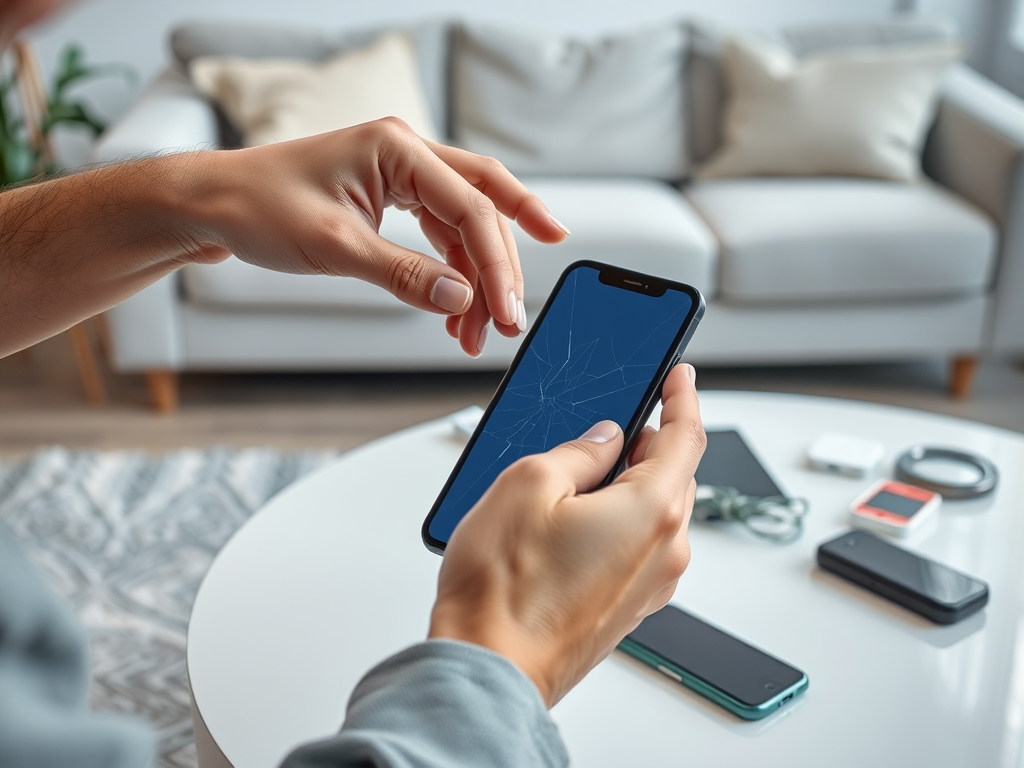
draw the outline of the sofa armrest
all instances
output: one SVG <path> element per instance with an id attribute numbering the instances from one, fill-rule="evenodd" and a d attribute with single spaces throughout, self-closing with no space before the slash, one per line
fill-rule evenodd
<path id="1" fill-rule="evenodd" d="M 138 157 L 192 150 L 217 148 L 219 144 L 219 125 L 215 109 L 209 101 L 197 91 L 185 75 L 176 70 L 168 69 L 157 77 L 123 116 L 102 135 L 95 146 L 93 160 L 100 163 L 109 163 Z"/>
<path id="2" fill-rule="evenodd" d="M 161 279 L 109 310 L 106 315 L 110 332 L 112 365 L 120 372 L 136 372 L 148 370 L 180 370 L 184 364 L 184 338 L 179 291 L 178 273 L 176 272 Z"/>
<path id="3" fill-rule="evenodd" d="M 995 301 L 990 348 L 995 353 L 1024 353 L 1024 303 L 1018 299 L 1024 292 L 1024 101 L 965 66 L 957 66 L 945 81 L 936 121 L 923 157 L 926 174 L 991 215 L 1000 228 L 1000 256 L 995 278 Z"/>
<path id="4" fill-rule="evenodd" d="M 185 75 L 170 68 L 157 77 L 122 117 L 104 133 L 94 148 L 94 161 L 101 163 L 117 162 L 137 157 L 219 147 L 219 125 L 215 109 L 192 85 Z M 180 370 L 184 363 L 184 346 L 179 289 L 179 275 L 175 271 L 107 312 L 111 335 L 111 355 L 114 369 L 125 372 L 155 369 Z"/>

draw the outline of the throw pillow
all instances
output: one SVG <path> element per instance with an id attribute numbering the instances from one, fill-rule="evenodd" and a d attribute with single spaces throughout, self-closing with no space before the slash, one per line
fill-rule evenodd
<path id="1" fill-rule="evenodd" d="M 406 35 L 395 32 L 383 35 L 367 47 L 347 52 L 320 64 L 290 59 L 269 59 L 257 60 L 235 57 L 198 57 L 191 62 L 190 73 L 198 89 L 218 102 L 228 118 L 242 134 L 244 146 L 255 146 L 305 137 L 393 115 L 405 120 L 423 138 L 436 142 L 437 136 L 418 75 L 414 48 Z"/>
<path id="2" fill-rule="evenodd" d="M 728 97 L 722 147 L 698 172 L 701 178 L 759 175 L 850 175 L 909 181 L 920 176 L 920 151 L 935 108 L 940 80 L 947 67 L 962 55 L 958 44 L 942 42 L 900 47 L 843 49 L 811 54 L 800 61 L 784 48 L 769 42 L 750 39 L 727 40 L 722 54 Z"/>
<path id="3" fill-rule="evenodd" d="M 185 23 L 175 28 L 170 34 L 170 46 L 175 60 L 186 72 L 194 59 L 207 56 L 238 57 L 249 59 L 296 59 L 321 63 L 340 54 L 367 46 L 388 32 L 401 32 L 408 35 L 416 51 L 419 76 L 429 107 L 434 126 L 446 133 L 449 116 L 448 98 L 449 84 L 449 54 L 452 23 L 445 18 L 434 18 L 398 25 L 377 25 L 335 28 L 331 25 L 308 26 L 266 22 L 226 21 L 209 20 Z"/>
<path id="4" fill-rule="evenodd" d="M 453 54 L 453 136 L 464 149 L 498 158 L 513 172 L 570 175 L 634 175 L 678 180 L 687 174 L 682 77 L 686 47 L 686 32 L 683 24 L 669 24 L 601 40 L 583 40 L 502 25 L 464 24 L 456 36 Z"/>

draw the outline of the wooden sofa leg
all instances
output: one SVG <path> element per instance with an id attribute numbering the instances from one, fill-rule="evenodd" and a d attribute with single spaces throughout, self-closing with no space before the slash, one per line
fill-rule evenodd
<path id="1" fill-rule="evenodd" d="M 145 372 L 145 376 L 150 395 L 152 407 L 161 414 L 171 414 L 177 409 L 179 398 L 179 389 L 178 372 L 170 370 L 149 370 Z"/>
<path id="2" fill-rule="evenodd" d="M 971 394 L 975 378 L 980 362 L 978 357 L 970 356 L 959 356 L 952 359 L 950 366 L 950 393 L 952 397 L 963 400 L 968 399 Z"/>
<path id="3" fill-rule="evenodd" d="M 94 407 L 106 405 L 108 400 L 101 370 L 95 351 L 93 341 L 86 320 L 70 328 L 68 332 L 72 342 L 79 372 L 88 402 Z"/>

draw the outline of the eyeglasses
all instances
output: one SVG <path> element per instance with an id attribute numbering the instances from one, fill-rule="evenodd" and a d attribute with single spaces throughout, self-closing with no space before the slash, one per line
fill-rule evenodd
<path id="1" fill-rule="evenodd" d="M 802 535 L 803 519 L 810 508 L 806 499 L 798 498 L 789 499 L 781 496 L 763 497 L 749 497 L 732 488 L 709 486 L 698 486 L 693 511 L 693 518 L 700 521 L 720 521 L 741 523 L 756 536 L 778 543 L 789 543 Z"/>

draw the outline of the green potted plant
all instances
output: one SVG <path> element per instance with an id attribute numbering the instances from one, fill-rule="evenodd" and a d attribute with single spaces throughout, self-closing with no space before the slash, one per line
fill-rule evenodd
<path id="1" fill-rule="evenodd" d="M 49 95 L 44 95 L 34 65 L 29 47 L 23 42 L 13 55 L 11 66 L 0 67 L 0 188 L 55 170 L 53 158 L 48 149 L 48 138 L 55 127 L 63 125 L 83 127 L 98 137 L 107 126 L 81 100 L 74 98 L 73 92 L 76 86 L 97 77 L 121 76 L 134 83 L 134 70 L 121 64 L 87 65 L 81 46 L 71 43 L 62 50 Z M 36 104 L 41 115 L 27 115 L 25 111 L 33 109 Z M 39 90 L 38 94 L 25 94 L 26 89 Z"/>

